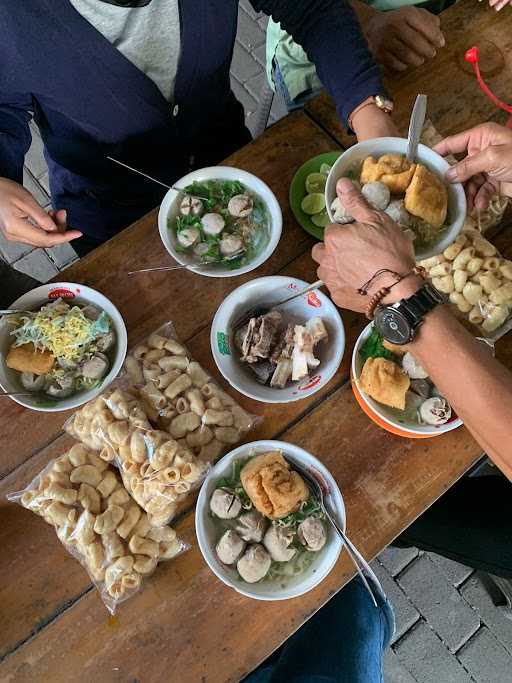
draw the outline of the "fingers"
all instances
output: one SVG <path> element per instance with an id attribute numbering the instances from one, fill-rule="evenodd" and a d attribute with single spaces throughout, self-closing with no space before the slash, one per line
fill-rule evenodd
<path id="1" fill-rule="evenodd" d="M 495 169 L 497 160 L 496 158 L 497 152 L 495 147 L 487 147 L 486 149 L 472 156 L 468 156 L 464 159 L 450 168 L 446 173 L 445 177 L 450 182 L 464 182 L 481 173 L 487 173 L 491 172 Z"/>
<path id="2" fill-rule="evenodd" d="M 25 243 L 37 247 L 42 247 L 46 248 L 58 245 L 81 237 L 82 233 L 76 230 L 71 230 L 64 232 L 55 231 L 51 232 L 47 232 L 38 227 L 32 225 L 26 220 L 22 218 L 14 218 L 9 222 L 9 226 L 5 233 L 8 240 Z"/>
<path id="3" fill-rule="evenodd" d="M 60 232 L 64 232 L 67 227 L 67 210 L 51 210 L 49 213 L 52 218 L 56 224 Z"/>
<path id="4" fill-rule="evenodd" d="M 414 51 L 420 58 L 428 59 L 433 58 L 436 54 L 436 47 L 420 33 L 408 25 L 405 25 L 401 30 L 399 36 L 400 39 L 409 49 Z"/>
<path id="5" fill-rule="evenodd" d="M 512 132 L 504 126 L 491 122 L 485 124 L 481 124 L 472 128 L 452 136 L 449 136 L 433 147 L 434 151 L 443 156 L 449 154 L 453 154 L 467 152 L 469 146 L 480 148 L 494 145 L 512 143 Z"/>
<path id="6" fill-rule="evenodd" d="M 486 210 L 488 207 L 491 199 L 496 192 L 496 188 L 491 181 L 486 181 L 477 191 L 474 198 L 474 205 L 477 210 Z"/>
<path id="7" fill-rule="evenodd" d="M 42 229 L 49 232 L 57 231 L 58 227 L 50 215 L 43 209 L 40 206 L 28 192 L 23 194 L 23 198 L 16 198 L 13 202 L 17 209 L 34 222 L 38 226 Z"/>
<path id="8" fill-rule="evenodd" d="M 407 23 L 419 33 L 421 33 L 428 42 L 438 48 L 444 47 L 446 41 L 440 27 L 440 18 L 424 9 L 416 9 L 416 11 L 407 13 Z"/>
<path id="9" fill-rule="evenodd" d="M 315 262 L 320 263 L 322 262 L 325 256 L 325 247 L 323 243 L 318 243 L 313 247 L 312 252 L 312 257 Z"/>
<path id="10" fill-rule="evenodd" d="M 418 54 L 416 50 L 405 44 L 400 40 L 394 40 L 388 49 L 389 53 L 401 62 L 414 67 L 424 64 L 425 59 L 422 55 Z M 431 55 L 429 49 L 429 56 L 435 56 L 435 50 Z"/>
<path id="11" fill-rule="evenodd" d="M 402 72 L 406 71 L 408 67 L 407 64 L 398 59 L 392 52 L 388 50 L 383 54 L 382 61 L 383 66 L 388 69 L 395 72 Z"/>
<path id="12" fill-rule="evenodd" d="M 366 201 L 361 193 L 349 179 L 345 178 L 341 178 L 337 183 L 336 190 L 339 198 L 349 214 L 357 221 L 371 223 L 375 222 L 377 213 Z M 330 230 L 328 226 L 327 232 Z"/>

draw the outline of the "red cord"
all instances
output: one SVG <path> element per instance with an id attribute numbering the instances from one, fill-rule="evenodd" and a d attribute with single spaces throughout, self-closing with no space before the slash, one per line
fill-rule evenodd
<path id="1" fill-rule="evenodd" d="M 465 60 L 472 65 L 474 71 L 479 85 L 482 90 L 497 107 L 511 114 L 512 114 L 512 106 L 508 105 L 503 102 L 493 94 L 484 81 L 481 74 L 479 64 L 479 48 L 475 46 L 466 51 L 465 56 Z M 512 128 L 512 118 L 507 125 Z"/>

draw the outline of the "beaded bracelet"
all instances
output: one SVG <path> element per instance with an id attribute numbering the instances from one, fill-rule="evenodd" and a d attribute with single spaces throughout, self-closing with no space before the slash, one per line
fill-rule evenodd
<path id="1" fill-rule="evenodd" d="M 361 295 L 367 296 L 369 288 L 374 281 L 385 273 L 388 273 L 396 277 L 396 281 L 390 285 L 380 288 L 371 298 L 365 312 L 366 316 L 369 320 L 373 320 L 375 310 L 379 304 L 390 292 L 392 288 L 408 277 L 414 275 L 419 276 L 425 279 L 426 275 L 426 272 L 424 268 L 420 266 L 416 266 L 403 275 L 389 269 L 382 269 L 378 271 L 364 284 L 356 291 Z"/>

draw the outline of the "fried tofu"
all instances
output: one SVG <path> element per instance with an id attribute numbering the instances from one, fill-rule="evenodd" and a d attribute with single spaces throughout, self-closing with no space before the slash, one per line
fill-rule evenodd
<path id="1" fill-rule="evenodd" d="M 54 365 L 55 359 L 52 353 L 48 351 L 37 351 L 32 343 L 28 343 L 17 347 L 11 347 L 6 358 L 6 363 L 7 367 L 20 372 L 27 372 L 39 375 L 43 375 L 49 372 Z"/>
<path id="2" fill-rule="evenodd" d="M 406 191 L 413 177 L 415 171 L 416 165 L 410 162 L 404 157 L 398 154 L 387 154 L 380 157 L 378 161 L 372 156 L 366 158 L 363 163 L 361 171 L 360 181 L 363 185 L 370 182 L 379 181 L 385 184 L 393 195 L 403 195 Z"/>
<path id="3" fill-rule="evenodd" d="M 406 394 L 410 385 L 410 378 L 397 363 L 387 359 L 379 357 L 380 358 L 368 358 L 363 367 L 360 377 L 360 381 L 361 389 L 372 398 L 380 403 L 397 409 L 404 410 L 406 402 Z"/>
<path id="4" fill-rule="evenodd" d="M 422 165 L 418 164 L 411 182 L 406 192 L 404 204 L 407 211 L 430 225 L 439 228 L 444 224 L 447 215 L 448 201 L 448 194 L 447 187 L 439 177 Z"/>
<path id="5" fill-rule="evenodd" d="M 241 482 L 258 512 L 271 519 L 279 519 L 299 509 L 300 505 L 309 499 L 310 491 L 302 478 L 296 471 L 291 471 L 288 463 L 280 452 L 269 452 L 257 456 L 248 462 L 241 471 Z"/>

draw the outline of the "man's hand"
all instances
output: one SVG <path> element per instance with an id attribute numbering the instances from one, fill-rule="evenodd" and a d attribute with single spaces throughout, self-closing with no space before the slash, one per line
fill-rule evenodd
<path id="1" fill-rule="evenodd" d="M 0 229 L 8 241 L 25 243 L 37 247 L 51 247 L 81 237 L 82 233 L 76 230 L 66 230 L 66 211 L 52 211 L 48 215 L 39 205 L 28 191 L 18 184 L 0 177 Z"/>
<path id="2" fill-rule="evenodd" d="M 436 145 L 433 150 L 444 156 L 451 153 L 466 153 L 466 158 L 449 169 L 445 177 L 451 182 L 466 182 L 466 192 L 470 209 L 474 206 L 478 209 L 484 209 L 488 207 L 490 198 L 497 192 L 505 196 L 512 197 L 512 131 L 495 123 L 487 123 L 475 127 L 469 130 L 447 138 Z"/>
<path id="3" fill-rule="evenodd" d="M 312 254 L 313 259 L 319 263 L 318 276 L 327 286 L 335 303 L 341 307 L 360 312 L 365 310 L 372 295 L 382 287 L 394 282 L 396 278 L 385 275 L 377 279 L 370 289 L 367 296 L 358 295 L 357 290 L 378 271 L 385 268 L 401 274 L 409 272 L 414 267 L 414 254 L 412 242 L 388 215 L 370 207 L 351 181 L 347 179 L 340 179 L 337 185 L 338 196 L 351 215 L 356 219 L 355 223 L 341 226 L 333 225 L 327 227 L 325 233 L 325 243 L 314 246 Z M 419 288 L 422 280 L 409 277 L 393 288 L 384 302 L 390 303 L 411 295 Z"/>
<path id="4" fill-rule="evenodd" d="M 377 61 L 390 71 L 401 72 L 410 67 L 416 67 L 422 65 L 425 61 L 434 57 L 437 50 L 445 45 L 445 39 L 440 27 L 440 19 L 426 10 L 413 7 L 405 7 L 399 9 L 383 12 L 379 12 L 366 22 L 364 29 L 370 49 Z"/>

